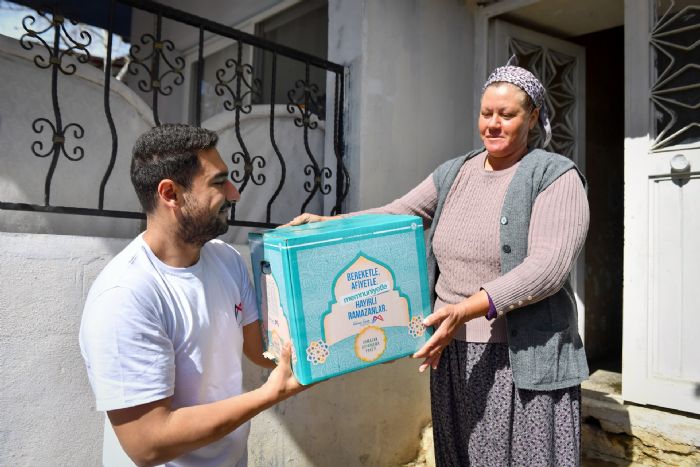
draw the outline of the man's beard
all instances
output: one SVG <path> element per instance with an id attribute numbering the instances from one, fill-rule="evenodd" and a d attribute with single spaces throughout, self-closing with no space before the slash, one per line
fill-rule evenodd
<path id="1" fill-rule="evenodd" d="M 225 219 L 221 218 L 220 213 L 230 208 L 232 203 L 228 201 L 225 202 L 219 212 L 213 213 L 204 206 L 199 205 L 195 200 L 186 197 L 182 212 L 182 217 L 178 229 L 178 236 L 183 242 L 196 245 L 201 247 L 209 241 L 227 232 L 229 226 Z"/>

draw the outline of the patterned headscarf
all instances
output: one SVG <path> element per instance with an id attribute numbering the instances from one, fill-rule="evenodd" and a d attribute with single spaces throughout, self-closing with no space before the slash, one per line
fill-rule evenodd
<path id="1" fill-rule="evenodd" d="M 539 124 L 544 132 L 545 136 L 542 147 L 546 147 L 550 142 L 552 133 L 545 98 L 545 89 L 539 80 L 529 71 L 523 68 L 517 66 L 517 59 L 514 54 L 505 66 L 499 67 L 494 70 L 485 83 L 483 87 L 482 92 L 490 85 L 497 82 L 505 82 L 513 84 L 523 90 L 532 100 L 535 106 L 540 109 L 539 118 Z"/>

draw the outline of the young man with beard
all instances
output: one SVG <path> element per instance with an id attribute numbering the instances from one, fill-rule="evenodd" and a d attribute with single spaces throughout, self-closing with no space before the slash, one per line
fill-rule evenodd
<path id="1" fill-rule="evenodd" d="M 135 141 L 130 177 L 147 217 L 146 229 L 107 265 L 92 286 L 85 305 L 80 332 L 80 344 L 98 409 L 106 412 L 103 452 L 103 465 L 244 466 L 247 462 L 247 441 L 250 419 L 263 410 L 303 389 L 291 373 L 289 346 L 284 350 L 281 360 L 262 387 L 243 394 L 241 368 L 243 354 L 261 366 L 274 368 L 274 364 L 262 357 L 262 345 L 255 295 L 242 259 L 236 250 L 215 238 L 227 231 L 227 211 L 241 196 L 228 178 L 228 170 L 215 147 L 218 137 L 211 131 L 185 125 L 161 125 L 146 132 Z"/>

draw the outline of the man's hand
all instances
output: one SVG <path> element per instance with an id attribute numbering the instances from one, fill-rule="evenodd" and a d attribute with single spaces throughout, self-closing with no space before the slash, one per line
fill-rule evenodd
<path id="1" fill-rule="evenodd" d="M 276 403 L 288 398 L 310 387 L 301 385 L 293 374 L 291 367 L 291 347 L 290 343 L 286 343 L 283 347 L 279 361 L 276 368 L 272 371 L 266 382 L 261 389 L 265 391 L 270 397 L 272 402 Z"/>
<path id="2" fill-rule="evenodd" d="M 173 409 L 171 397 L 132 407 L 108 411 L 108 417 L 123 448 L 129 457 L 138 465 L 159 465 L 220 439 L 262 411 L 311 386 L 302 386 L 292 374 L 290 362 L 291 358 L 291 348 L 288 344 L 283 350 L 278 366 L 272 371 L 266 383 L 260 388 L 237 396 L 211 403 Z"/>
<path id="3" fill-rule="evenodd" d="M 244 353 L 250 361 L 263 368 L 274 369 L 276 365 L 272 360 L 268 359 L 263 356 L 264 348 L 262 334 L 261 324 L 259 320 L 257 320 L 243 327 L 243 335 L 244 339 L 243 348 Z"/>
<path id="4" fill-rule="evenodd" d="M 298 216 L 297 216 L 289 222 L 278 227 L 284 227 L 300 225 L 309 223 L 320 222 L 329 220 L 334 219 L 338 219 L 343 217 L 342 215 L 330 216 L 324 216 L 308 213 L 304 213 Z"/>

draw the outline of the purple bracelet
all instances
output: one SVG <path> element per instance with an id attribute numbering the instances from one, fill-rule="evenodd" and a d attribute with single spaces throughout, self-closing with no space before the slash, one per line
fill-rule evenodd
<path id="1" fill-rule="evenodd" d="M 497 316 L 497 311 L 495 306 L 490 296 L 487 291 L 487 295 L 489 302 L 489 309 L 486 315 L 487 320 L 492 320 L 496 318 Z"/>

